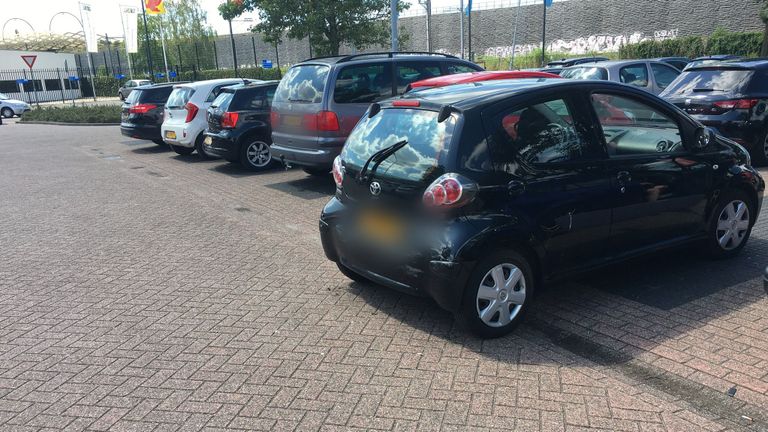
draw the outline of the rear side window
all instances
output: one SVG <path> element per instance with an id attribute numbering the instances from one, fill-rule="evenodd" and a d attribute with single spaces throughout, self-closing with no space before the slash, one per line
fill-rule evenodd
<path id="1" fill-rule="evenodd" d="M 655 79 L 657 86 L 663 89 L 667 87 L 676 79 L 679 74 L 679 71 L 667 66 L 659 64 L 651 64 L 651 69 Z"/>
<path id="2" fill-rule="evenodd" d="M 337 103 L 369 103 L 382 100 L 392 96 L 392 88 L 391 71 L 385 63 L 373 63 L 371 64 L 357 65 L 344 67 L 337 76 L 334 92 L 334 101 Z"/>
<path id="3" fill-rule="evenodd" d="M 164 87 L 153 89 L 149 89 L 141 91 L 139 99 L 139 102 L 144 103 L 148 103 L 165 104 L 174 88 L 170 87 Z"/>
<path id="4" fill-rule="evenodd" d="M 259 88 L 255 89 L 247 89 L 236 91 L 230 104 L 228 110 L 235 111 L 262 110 L 268 107 L 265 98 L 265 92 L 263 88 Z"/>
<path id="5" fill-rule="evenodd" d="M 645 64 L 636 64 L 633 65 L 622 67 L 619 71 L 620 82 L 638 87 L 647 87 L 649 82 L 647 68 Z"/>
<path id="6" fill-rule="evenodd" d="M 281 81 L 277 89 L 274 100 L 276 102 L 315 103 L 321 103 L 327 80 L 330 68 L 324 65 L 299 65 L 292 68 L 288 71 Z"/>
<path id="7" fill-rule="evenodd" d="M 166 106 L 171 109 L 176 108 L 182 108 L 189 101 L 193 94 L 194 94 L 195 90 L 189 87 L 180 87 L 174 89 L 168 99 Z"/>
<path id="8" fill-rule="evenodd" d="M 563 78 L 586 80 L 607 80 L 608 78 L 607 70 L 601 67 L 576 67 L 563 70 L 560 74 Z"/>
<path id="9" fill-rule="evenodd" d="M 467 65 L 459 63 L 447 63 L 446 68 L 447 74 L 453 74 L 473 72 L 477 72 L 478 70 Z"/>
<path id="10" fill-rule="evenodd" d="M 740 93 L 744 91 L 746 87 L 753 75 L 755 71 L 739 69 L 703 69 L 699 70 L 690 70 L 682 73 L 664 92 L 664 96 L 680 96 L 696 94 L 705 94 L 709 93 L 722 94 Z"/>
<path id="11" fill-rule="evenodd" d="M 125 100 L 124 104 L 132 105 L 138 102 L 143 91 L 144 90 L 133 90 Z"/>
<path id="12" fill-rule="evenodd" d="M 377 172 L 377 176 L 418 182 L 430 178 L 435 174 L 441 174 L 440 163 L 449 148 L 456 119 L 452 116 L 441 123 L 437 121 L 438 112 L 412 109 L 384 109 L 371 118 L 363 117 L 347 140 L 342 152 L 342 157 L 346 164 L 361 168 L 374 152 L 403 140 L 407 140 L 408 144 L 382 162 Z"/>
<path id="13" fill-rule="evenodd" d="M 232 85 L 237 85 L 233 83 L 231 84 L 225 84 L 214 87 L 210 92 L 207 97 L 205 101 L 207 103 L 214 101 L 215 99 L 221 92 L 225 87 Z"/>
<path id="14" fill-rule="evenodd" d="M 396 64 L 397 93 L 402 94 L 407 86 L 413 82 L 435 77 L 442 75 L 439 63 L 435 62 L 408 62 L 406 63 L 400 63 Z"/>

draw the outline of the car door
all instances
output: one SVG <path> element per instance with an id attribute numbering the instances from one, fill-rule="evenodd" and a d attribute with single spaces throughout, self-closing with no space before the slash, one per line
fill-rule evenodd
<path id="1" fill-rule="evenodd" d="M 653 93 L 658 95 L 662 91 L 674 81 L 680 73 L 680 71 L 674 68 L 661 63 L 650 63 L 650 67 L 654 83 Z"/>
<path id="2" fill-rule="evenodd" d="M 708 190 L 711 186 L 712 165 L 707 160 L 688 151 L 684 141 L 692 138 L 676 112 L 649 97 L 623 92 L 619 93 L 614 90 L 594 91 L 590 96 L 590 103 L 608 154 L 608 168 L 614 187 L 611 231 L 610 236 L 614 255 L 630 254 L 641 249 L 687 239 L 698 234 L 704 226 Z"/>
<path id="3" fill-rule="evenodd" d="M 653 88 L 652 88 L 647 66 L 645 62 L 641 62 L 624 66 L 619 69 L 619 82 L 634 86 L 653 93 Z"/>
<path id="4" fill-rule="evenodd" d="M 499 183 L 511 181 L 517 191 L 506 197 L 505 213 L 526 212 L 522 217 L 545 246 L 547 271 L 554 275 L 590 265 L 604 258 L 609 251 L 612 182 L 605 169 L 606 155 L 594 132 L 585 102 L 575 91 L 564 95 L 561 90 L 557 95 L 513 106 L 485 119 L 486 129 L 494 131 L 491 141 L 495 170 L 503 175 Z"/>

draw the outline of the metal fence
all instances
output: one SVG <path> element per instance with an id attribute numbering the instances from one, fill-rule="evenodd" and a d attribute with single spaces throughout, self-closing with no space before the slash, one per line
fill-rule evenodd
<path id="1" fill-rule="evenodd" d="M 487 0 L 483 1 L 474 1 L 472 4 L 472 11 L 488 10 L 492 9 L 509 8 L 520 6 L 525 6 L 539 4 L 543 4 L 543 0 Z M 400 13 L 400 17 L 406 17 L 427 15 L 424 7 L 416 3 L 412 3 L 410 8 Z M 431 7 L 431 15 L 455 13 L 459 11 L 459 4 L 456 0 L 456 6 Z M 569 1 L 567 0 L 552 0 L 555 2 Z M 464 0 L 465 8 L 468 3 L 468 0 Z"/>
<path id="2" fill-rule="evenodd" d="M 83 77 L 87 80 L 90 76 L 87 69 L 77 68 L 58 68 L 54 69 L 32 69 L 0 70 L 0 92 L 11 98 L 25 101 L 31 104 L 34 103 L 54 101 L 59 100 L 64 101 L 93 96 L 90 87 L 87 92 L 83 88 Z"/>

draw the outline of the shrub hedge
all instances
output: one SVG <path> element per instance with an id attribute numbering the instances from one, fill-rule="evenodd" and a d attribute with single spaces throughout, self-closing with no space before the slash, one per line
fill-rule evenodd
<path id="1" fill-rule="evenodd" d="M 24 114 L 21 118 L 20 122 L 40 121 L 70 123 L 120 123 L 121 109 L 121 105 L 88 105 L 84 106 L 52 107 L 46 107 L 36 108 Z"/>
<path id="2" fill-rule="evenodd" d="M 619 54 L 620 58 L 649 58 L 673 56 L 678 56 L 694 58 L 707 55 L 726 54 L 731 54 L 749 57 L 758 57 L 761 50 L 763 36 L 762 32 L 728 32 L 719 28 L 708 37 L 702 36 L 692 36 L 660 41 L 645 41 L 620 47 Z"/>

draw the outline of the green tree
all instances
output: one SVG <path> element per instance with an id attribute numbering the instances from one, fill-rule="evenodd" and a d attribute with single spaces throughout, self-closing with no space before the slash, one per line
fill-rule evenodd
<path id="1" fill-rule="evenodd" d="M 260 21 L 252 30 L 262 33 L 265 41 L 272 43 L 279 43 L 284 35 L 293 39 L 301 39 L 308 38 L 313 49 L 319 55 L 337 55 L 344 44 L 362 49 L 368 46 L 386 45 L 389 41 L 390 0 L 230 0 L 218 7 L 223 19 L 231 19 L 247 11 L 257 10 Z M 404 10 L 409 6 L 402 0 L 398 0 L 398 10 Z"/>
<path id="2" fill-rule="evenodd" d="M 147 27 L 149 31 L 150 45 L 152 52 L 152 61 L 156 73 L 163 69 L 163 62 L 161 42 L 161 28 L 165 35 L 166 51 L 168 58 L 169 67 L 182 66 L 186 69 L 194 65 L 202 69 L 210 69 L 214 67 L 214 52 L 213 45 L 216 35 L 215 31 L 207 23 L 207 14 L 200 5 L 198 0 L 165 0 L 166 10 L 165 15 L 147 16 Z M 146 70 L 145 28 L 143 18 L 139 16 L 138 36 L 139 40 L 139 52 L 132 57 L 136 70 Z M 197 62 L 198 56 L 200 63 Z"/>

